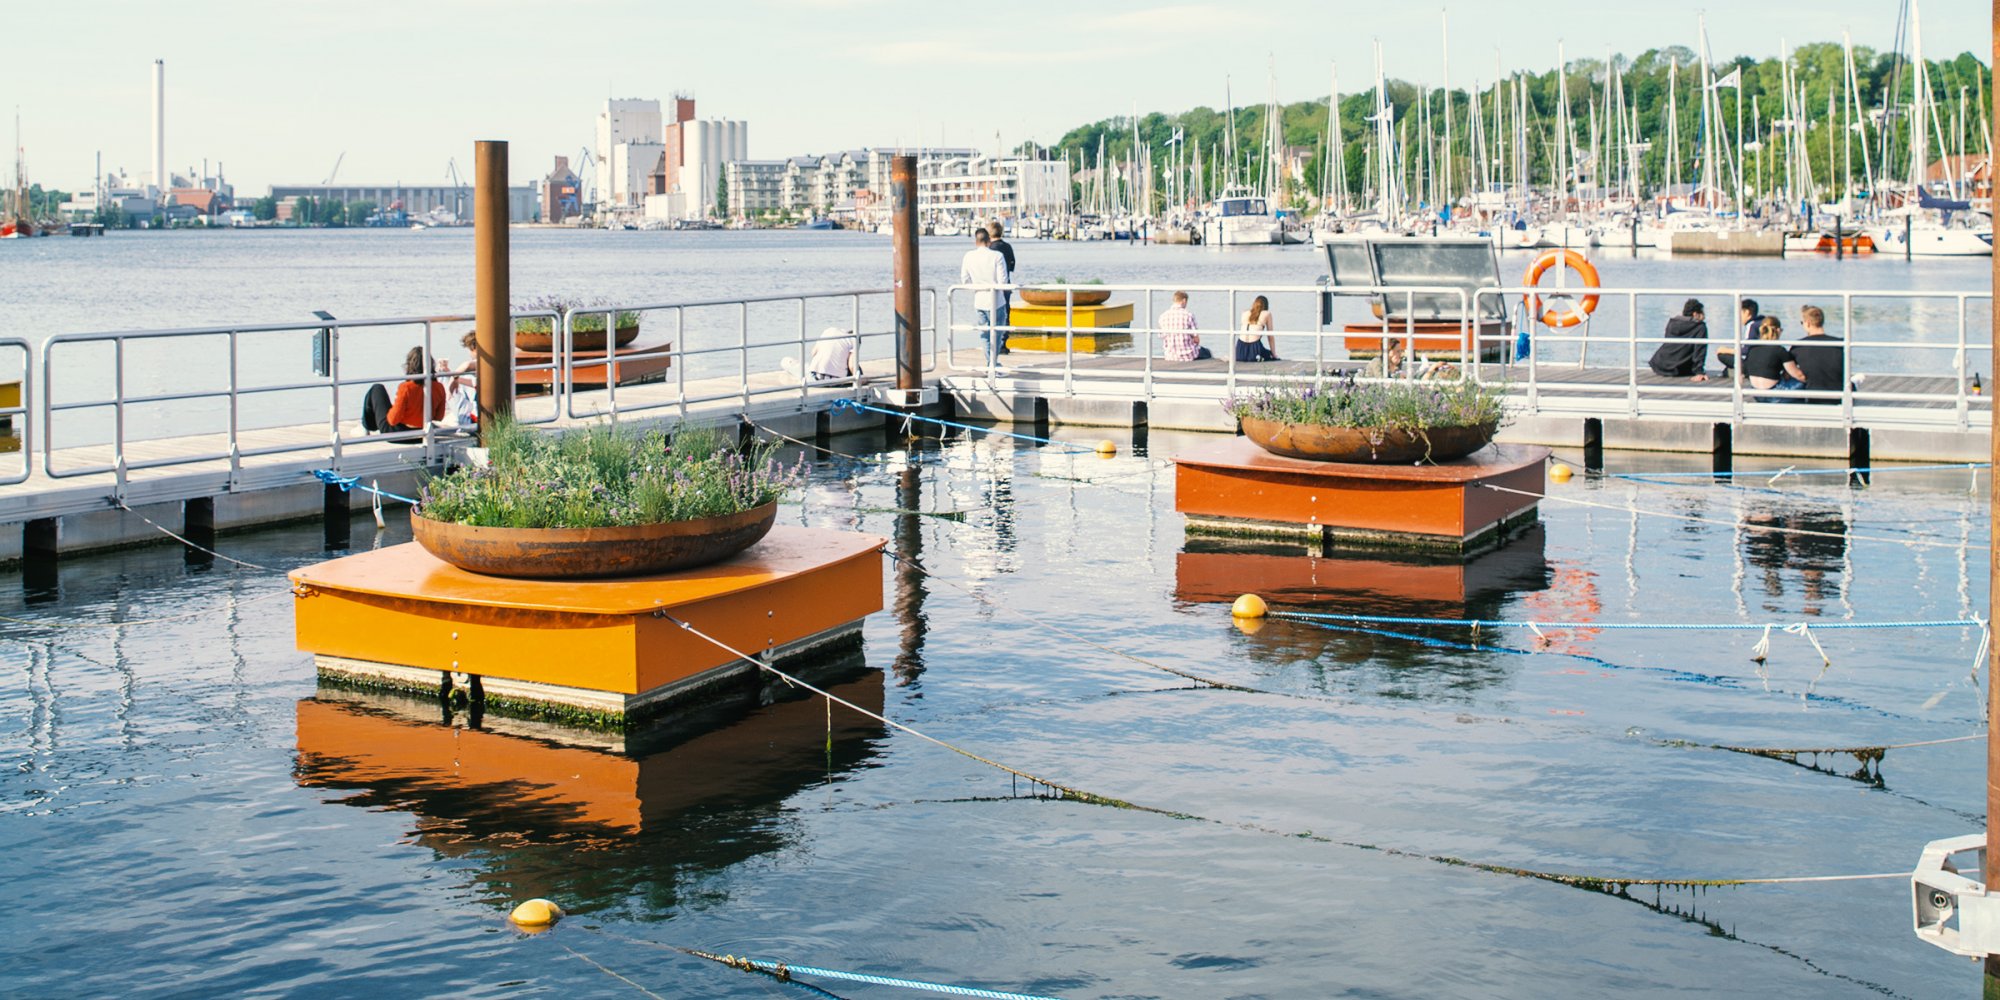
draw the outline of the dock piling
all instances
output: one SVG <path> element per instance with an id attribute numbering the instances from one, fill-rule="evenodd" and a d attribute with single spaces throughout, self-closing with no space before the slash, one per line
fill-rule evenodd
<path id="1" fill-rule="evenodd" d="M 918 252 L 918 195 L 917 164 L 915 155 L 898 155 L 891 158 L 890 192 L 893 227 L 892 261 L 896 346 L 896 388 L 900 390 L 920 390 L 922 386 L 922 344 L 921 287 Z"/>
<path id="2" fill-rule="evenodd" d="M 211 565 L 214 560 L 213 550 L 216 540 L 214 500 L 211 496 L 186 499 L 183 504 L 183 515 L 182 536 L 188 542 L 184 546 L 184 561 L 190 565 Z"/>
<path id="3" fill-rule="evenodd" d="M 1851 470 L 1867 470 L 1871 461 L 1869 432 L 1866 428 L 1856 427 L 1849 430 L 1849 444 L 1848 465 Z M 1856 484 L 1865 485 L 1869 478 L 1867 471 L 1854 471 L 1850 477 Z"/>
<path id="4" fill-rule="evenodd" d="M 1712 471 L 1718 478 L 1726 478 L 1733 470 L 1733 428 L 1730 423 L 1718 422 L 1712 425 Z"/>
<path id="5" fill-rule="evenodd" d="M 57 582 L 57 571 L 60 542 L 60 521 L 57 517 L 28 520 L 23 526 L 22 559 L 24 586 L 30 591 L 53 589 Z"/>
<path id="6" fill-rule="evenodd" d="M 323 485 L 323 512 L 324 546 L 327 551 L 344 550 L 350 546 L 351 513 L 347 493 L 336 484 L 328 483 Z"/>
<path id="7" fill-rule="evenodd" d="M 506 141 L 483 140 L 475 142 L 474 234 L 476 275 L 475 298 L 477 408 L 480 428 L 491 427 L 495 419 L 511 416 L 513 409 L 514 368 L 512 348 L 508 187 L 508 145 Z"/>
<path id="8" fill-rule="evenodd" d="M 1602 420 L 1598 418 L 1593 417 L 1584 419 L 1583 434 L 1583 443 L 1585 472 L 1601 472 L 1603 468 L 1603 450 L 1604 446 Z"/>

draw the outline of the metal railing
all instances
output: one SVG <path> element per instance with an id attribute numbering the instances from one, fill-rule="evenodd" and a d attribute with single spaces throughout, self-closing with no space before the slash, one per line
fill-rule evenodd
<path id="1" fill-rule="evenodd" d="M 0 400 L 0 424 L 6 425 L 6 434 L 14 445 L 11 450 L 19 456 L 18 468 L 0 473 L 0 485 L 9 485 L 26 481 L 31 473 L 33 464 L 34 410 L 33 348 L 24 338 L 0 338 L 0 352 L 11 354 L 18 351 L 19 360 L 17 369 L 0 363 L 0 387 L 12 382 L 17 386 L 18 397 L 11 405 Z M 9 371 L 19 371 L 18 380 L 7 376 Z"/>
<path id="2" fill-rule="evenodd" d="M 286 454 L 311 455 L 340 472 L 348 450 L 383 442 L 411 447 L 404 458 L 435 465 L 457 431 L 428 422 L 407 430 L 366 432 L 353 390 L 379 384 L 392 394 L 403 381 L 420 382 L 425 401 L 462 373 L 439 366 L 439 326 L 474 323 L 470 314 L 56 334 L 37 347 L 20 338 L 0 339 L 0 361 L 8 349 L 21 351 L 21 406 L 0 408 L 0 416 L 20 419 L 23 458 L 16 474 L 0 473 L 0 486 L 23 482 L 38 472 L 54 480 L 110 474 L 122 498 L 134 472 L 220 463 L 234 489 L 249 459 Z M 808 371 L 815 337 L 807 326 L 808 302 L 843 301 L 842 318 L 864 343 L 860 357 L 894 339 L 893 329 L 863 329 L 864 298 L 891 296 L 889 288 L 751 298 L 626 306 L 595 306 L 566 314 L 532 310 L 513 314 L 513 325 L 540 319 L 556 336 L 545 360 L 526 360 L 516 351 L 516 420 L 537 424 L 671 410 L 684 419 L 695 405 L 732 401 L 744 405 L 793 397 L 801 407 L 833 395 L 859 395 L 868 385 L 892 377 L 893 363 L 875 375 L 815 381 Z M 620 313 L 667 313 L 673 317 L 673 338 L 655 349 L 583 352 L 573 347 L 579 318 L 605 314 L 607 342 L 613 342 Z M 736 342 L 691 349 L 685 345 L 690 311 L 717 308 L 737 311 Z M 783 336 L 752 338 L 751 307 L 795 303 L 796 323 L 785 323 Z M 803 377 L 766 379 L 766 362 L 752 358 L 782 350 L 795 352 Z M 938 370 L 937 292 L 929 288 L 924 372 Z M 630 384 L 623 369 L 658 361 L 675 376 L 657 387 Z M 690 378 L 690 360 L 734 355 L 733 373 Z M 314 336 L 323 337 L 322 365 L 307 379 L 274 374 L 302 367 Z M 386 370 L 406 344 L 420 348 L 422 373 Z M 272 434 L 316 426 L 302 394 L 324 406 L 324 435 Z M 545 394 L 521 393 L 523 378 L 549 385 Z M 374 357 L 368 363 L 344 359 L 344 346 Z"/>
<path id="3" fill-rule="evenodd" d="M 1969 338 L 1969 302 L 1992 300 L 1992 292 L 1678 288 L 1596 288 L 1589 294 L 1623 305 L 1622 330 L 1607 336 L 1593 333 L 1590 321 L 1570 333 L 1534 324 L 1524 359 L 1499 343 L 1505 364 L 1480 370 L 1483 381 L 1505 380 L 1519 391 L 1519 404 L 1529 413 L 1555 412 L 1635 418 L 1670 415 L 1809 424 L 1857 425 L 1857 407 L 1870 425 L 1908 425 L 1969 430 L 1990 401 L 1971 389 L 1972 375 L 1992 372 L 1990 341 Z M 1737 316 L 1746 298 L 1765 303 L 1814 299 L 1826 314 L 1826 332 L 1840 338 L 1826 347 L 1841 352 L 1841 386 L 1830 389 L 1759 388 L 1748 381 L 1740 359 L 1761 342 L 1797 348 L 1803 324 L 1769 343 L 1747 338 Z M 1691 343 L 1656 332 L 1687 298 L 1701 299 L 1710 312 L 1705 346 L 1712 360 L 1725 348 L 1736 358 L 1724 378 L 1696 383 L 1689 377 L 1655 376 L 1648 363 L 1658 345 Z M 1856 318 L 1856 303 L 1872 301 L 1912 304 L 1933 301 L 1949 303 L 1952 331 L 1948 339 L 1890 339 L 1855 336 L 1865 328 Z M 1521 303 L 1535 288 L 1481 288 L 1475 299 L 1515 307 L 1516 325 L 1529 322 Z M 1611 351 L 1625 378 L 1616 384 L 1584 377 L 1592 350 Z M 1882 387 L 1886 380 L 1905 376 L 1934 381 L 1938 391 L 1898 391 Z M 1640 332 L 1642 299 L 1664 302 L 1648 332 Z M 1575 358 L 1549 358 L 1567 345 L 1575 345 Z M 1988 361 L 1983 367 L 1973 363 L 1983 353 Z"/>
<path id="4" fill-rule="evenodd" d="M 1678 288 L 1568 288 L 1314 285 L 1259 287 L 1259 294 L 1330 304 L 1314 309 L 1314 326 L 1278 326 L 1267 333 L 1282 341 L 1309 341 L 1314 376 L 1353 370 L 1344 349 L 1364 335 L 1378 354 L 1398 339 L 1420 346 L 1407 352 L 1403 376 L 1439 361 L 1451 362 L 1447 375 L 1507 385 L 1515 411 L 1610 417 L 1689 417 L 1811 425 L 1903 425 L 1964 431 L 1983 425 L 1988 399 L 1970 386 L 1973 374 L 1993 372 L 1990 343 L 1969 337 L 1971 304 L 1992 301 L 1991 291 L 1904 291 Z M 1137 383 L 1144 398 L 1233 395 L 1240 387 L 1299 379 L 1300 372 L 1234 360 L 1236 336 L 1262 332 L 1226 328 L 1199 331 L 1220 366 L 1162 368 L 1161 330 L 1153 318 L 1173 290 L 1226 303 L 1225 316 L 1235 328 L 1250 290 L 1236 286 L 1066 285 L 1044 286 L 963 284 L 947 289 L 947 350 L 957 353 L 960 335 L 976 336 L 987 327 L 964 320 L 962 296 L 987 291 L 1028 289 L 1065 295 L 1061 326 L 995 325 L 999 332 L 1061 339 L 1057 362 L 1065 396 L 1096 385 Z M 1794 303 L 1812 299 L 1825 310 L 1827 332 L 1839 338 L 1844 378 L 1840 389 L 1759 389 L 1735 365 L 1727 377 L 1706 383 L 1653 376 L 1647 362 L 1658 344 L 1688 342 L 1664 336 L 1644 304 L 1659 299 L 1658 324 L 1690 297 L 1702 298 L 1717 317 L 1735 317 L 1744 299 Z M 1909 320 L 1916 336 L 1929 323 L 1941 322 L 1952 331 L 1945 339 L 1855 337 L 1869 326 L 1904 321 L 1897 317 L 1857 317 L 1857 307 L 1873 300 L 1916 318 L 1923 303 L 1943 303 L 1949 319 Z M 1076 292 L 1101 291 L 1133 293 L 1146 316 L 1121 329 L 1077 325 Z M 1587 292 L 1601 300 L 1595 317 L 1569 330 L 1549 328 L 1526 315 L 1527 298 L 1577 297 Z M 1140 365 L 1078 365 L 1077 336 L 1129 335 Z M 1728 349 L 1740 358 L 1755 344 L 1732 319 L 1711 320 L 1708 350 Z M 1333 324 L 1331 302 L 1363 298 L 1376 305 L 1372 321 Z M 1421 320 L 1418 297 L 1445 302 L 1443 323 Z M 1593 351 L 1617 356 L 1609 367 L 1587 368 Z M 1617 334 L 1602 333 L 1602 317 L 1619 312 Z M 1796 347 L 1801 329 L 1786 330 L 1780 346 Z M 1906 377 L 1921 381 L 1891 389 L 1886 383 Z M 992 374 L 982 360 L 961 367 Z M 1456 342 L 1435 351 L 1421 347 L 1442 340 Z M 1055 373 L 1044 363 L 1033 368 L 1038 377 Z M 1524 330 L 1526 354 L 1515 357 Z M 1329 358 L 1328 341 L 1344 350 Z"/>
<path id="5" fill-rule="evenodd" d="M 1304 300 L 1315 321 L 1313 328 L 1276 326 L 1271 331 L 1235 329 L 1253 291 L 1238 286 L 1102 284 L 1084 286 L 960 284 L 947 289 L 947 350 L 955 356 L 960 333 L 976 336 L 990 327 L 958 320 L 958 293 L 1029 290 L 1064 295 L 1063 326 L 994 325 L 989 329 L 1007 335 L 1060 336 L 1064 394 L 1075 395 L 1078 377 L 1076 337 L 1129 336 L 1142 364 L 1139 369 L 1091 367 L 1083 372 L 1087 380 L 1139 382 L 1147 398 L 1175 395 L 1176 388 L 1220 385 L 1231 396 L 1242 386 L 1297 381 L 1298 373 L 1259 362 L 1237 362 L 1234 346 L 1239 334 L 1310 340 L 1315 374 L 1352 371 L 1357 366 L 1345 356 L 1350 341 L 1367 336 L 1378 354 L 1387 354 L 1394 342 L 1410 339 L 1454 341 L 1456 346 L 1442 351 L 1407 352 L 1399 376 L 1416 375 L 1427 361 L 1448 360 L 1457 362 L 1450 378 L 1466 378 L 1481 345 L 1477 325 L 1470 317 L 1471 296 L 1464 287 L 1441 285 L 1359 286 L 1302 285 L 1257 287 L 1254 294 Z M 1161 369 L 1158 363 L 1187 360 L 1166 358 L 1160 334 L 1171 332 L 1156 325 L 1158 314 L 1176 292 L 1225 301 L 1224 314 L 1230 325 L 1196 331 L 1222 370 Z M 1137 292 L 1134 322 L 1126 327 L 1077 327 L 1075 297 L 1078 292 Z M 1387 308 L 1375 308 L 1373 322 L 1329 328 L 1330 303 L 1346 299 L 1364 299 Z M 1445 297 L 1456 304 L 1452 319 L 1439 322 L 1418 319 L 1418 296 Z M 1329 343 L 1340 355 L 1329 357 Z M 1367 332 L 1348 327 L 1369 325 Z M 1402 309 L 1393 308 L 1400 296 Z"/>

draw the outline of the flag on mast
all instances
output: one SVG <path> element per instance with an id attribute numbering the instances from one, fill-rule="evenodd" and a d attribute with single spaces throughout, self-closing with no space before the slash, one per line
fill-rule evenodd
<path id="1" fill-rule="evenodd" d="M 1725 88 L 1741 89 L 1741 67 L 1737 67 L 1729 74 L 1717 79 L 1710 85 L 1709 89 L 1714 90 Z"/>

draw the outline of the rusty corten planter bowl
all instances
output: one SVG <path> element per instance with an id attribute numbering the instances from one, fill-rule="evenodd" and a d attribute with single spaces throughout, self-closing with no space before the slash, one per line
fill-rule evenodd
<path id="1" fill-rule="evenodd" d="M 1432 428 L 1420 434 L 1396 430 L 1380 431 L 1289 423 L 1246 417 L 1241 422 L 1244 435 L 1264 449 L 1278 455 L 1316 461 L 1373 464 L 1406 464 L 1449 461 L 1469 455 L 1489 444 L 1497 430 L 1497 424 Z"/>
<path id="2" fill-rule="evenodd" d="M 1029 305 L 1048 307 L 1063 307 L 1072 295 L 1074 303 L 1078 307 L 1101 305 L 1109 300 L 1111 292 L 1107 290 L 1086 290 L 1078 288 L 1068 293 L 1061 290 L 1035 289 L 1022 289 L 1018 291 L 1020 298 Z"/>
<path id="3" fill-rule="evenodd" d="M 515 528 L 470 526 L 427 519 L 412 508 L 411 517 L 415 540 L 433 556 L 463 570 L 494 576 L 547 579 L 577 579 L 642 575 L 695 567 L 721 561 L 759 542 L 774 525 L 777 505 L 772 503 L 738 514 L 662 524 L 590 528 Z"/>
<path id="4" fill-rule="evenodd" d="M 515 346 L 518 350 L 535 353 L 552 353 L 556 348 L 556 331 L 525 331 L 516 329 Z M 603 329 L 572 331 L 572 351 L 601 351 L 605 349 L 605 338 Z M 639 332 L 639 323 L 634 322 L 616 327 L 615 344 L 622 347 L 635 340 Z"/>

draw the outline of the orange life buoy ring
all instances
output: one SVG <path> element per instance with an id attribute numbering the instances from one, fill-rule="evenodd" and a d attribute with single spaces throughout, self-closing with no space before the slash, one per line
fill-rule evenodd
<path id="1" fill-rule="evenodd" d="M 1576 297 L 1558 293 L 1549 297 L 1567 299 L 1571 304 L 1569 310 L 1558 310 L 1552 305 L 1544 310 L 1541 296 L 1532 294 L 1524 297 L 1528 313 L 1545 325 L 1552 328 L 1566 328 L 1580 324 L 1594 311 L 1599 301 L 1599 296 L 1592 294 Z M 1567 249 L 1551 249 L 1539 256 L 1527 271 L 1523 284 L 1536 287 L 1543 274 L 1560 261 L 1580 275 L 1588 288 L 1600 288 L 1600 279 L 1597 270 L 1580 252 Z"/>

